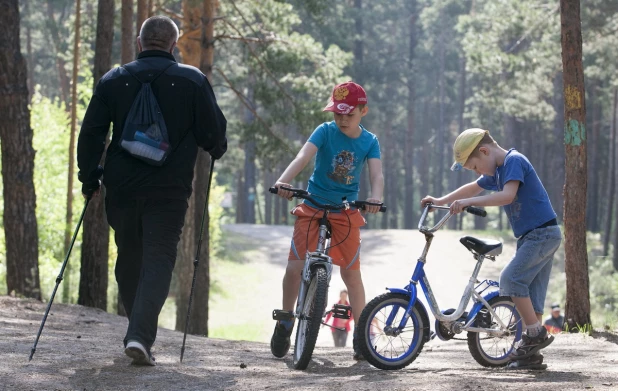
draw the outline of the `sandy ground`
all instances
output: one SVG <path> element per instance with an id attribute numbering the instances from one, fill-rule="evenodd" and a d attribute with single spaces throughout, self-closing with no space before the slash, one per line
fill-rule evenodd
<path id="1" fill-rule="evenodd" d="M 121 340 L 127 325 L 127 319 L 98 310 L 72 305 L 54 304 L 33 360 L 28 363 L 28 357 L 46 305 L 32 300 L 0 297 L 0 390 L 264 390 L 268 389 L 305 390 L 365 390 L 381 388 L 387 390 L 444 390 L 545 389 L 578 390 L 587 389 L 618 390 L 618 336 L 596 332 L 593 336 L 560 334 L 544 354 L 549 370 L 516 372 L 482 368 L 472 358 L 464 341 L 430 341 L 415 362 L 405 369 L 397 371 L 375 370 L 367 362 L 353 362 L 351 348 L 334 348 L 327 328 L 322 331 L 309 368 L 305 372 L 292 369 L 291 356 L 279 360 L 272 356 L 267 343 L 223 340 L 189 336 L 183 364 L 179 362 L 182 333 L 160 328 L 154 351 L 158 364 L 155 368 L 133 367 L 123 352 Z M 290 227 L 225 226 L 226 231 L 244 237 L 241 249 L 258 271 L 253 285 L 243 287 L 244 300 L 238 303 L 234 313 L 257 319 L 271 329 L 270 311 L 280 305 L 280 284 L 290 239 Z M 423 243 L 423 237 L 417 231 L 366 231 L 363 235 L 363 272 L 368 300 L 384 291 L 385 286 L 403 287 L 409 278 Z M 462 233 L 444 231 L 437 234 L 428 258 L 427 273 L 441 308 L 456 307 L 474 265 L 471 255 L 457 242 Z M 510 244 L 495 264 L 487 262 L 480 275 L 494 279 L 514 249 Z M 212 312 L 210 327 L 219 326 L 228 322 L 242 324 L 242 317 Z M 339 276 L 335 274 L 331 282 L 330 297 L 332 302 L 343 285 Z M 261 339 L 268 340 L 268 330 Z M 221 285 L 233 282 L 219 281 Z"/>

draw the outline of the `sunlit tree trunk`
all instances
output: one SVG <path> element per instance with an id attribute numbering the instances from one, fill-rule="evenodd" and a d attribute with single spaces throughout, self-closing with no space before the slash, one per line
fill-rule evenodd
<path id="1" fill-rule="evenodd" d="M 101 196 L 93 197 L 90 203 L 84 219 L 80 282 L 78 304 L 100 308 L 106 310 L 107 302 L 109 235 L 109 229 L 104 208 L 104 188 L 102 188 Z M 101 77 L 111 69 L 114 20 L 114 0 L 98 0 L 97 29 L 93 73 L 94 87 Z"/>
<path id="2" fill-rule="evenodd" d="M 564 83 L 565 121 L 565 151 L 566 157 L 565 172 L 564 209 L 566 293 L 566 321 L 570 329 L 591 324 L 590 315 L 588 264 L 585 217 L 586 209 L 587 166 L 585 120 L 585 99 L 584 76 L 582 60 L 582 42 L 579 0 L 560 0 L 562 58 Z"/>
<path id="3" fill-rule="evenodd" d="M 194 269 L 192 265 L 200 236 L 200 225 L 203 217 L 205 227 L 203 235 L 196 278 L 196 284 L 187 333 L 208 336 L 208 304 L 210 284 L 209 251 L 209 219 L 208 208 L 203 216 L 209 174 L 210 160 L 210 155 L 204 151 L 200 149 L 197 157 L 193 187 L 194 191 L 190 200 L 180 245 L 180 256 L 177 262 L 176 274 L 178 283 L 178 293 L 176 297 L 176 330 L 184 330 L 188 306 L 189 296 Z M 185 0 L 183 4 L 183 34 L 180 38 L 178 44 L 184 63 L 198 67 L 211 81 L 214 56 L 214 20 L 219 3 L 215 0 L 204 0 L 201 7 L 194 6 L 192 2 Z"/>
<path id="4" fill-rule="evenodd" d="M 17 0 L 1 0 L 0 5 L 0 34 L 3 38 L 0 42 L 0 76 L 0 141 L 2 165 L 3 195 L 4 202 L 3 222 L 6 250 L 6 281 L 8 292 L 41 300 L 39 277 L 37 222 L 35 213 L 36 199 L 33 178 L 35 152 L 32 146 L 33 131 L 30 126 L 30 112 L 28 108 L 27 66 L 20 50 L 20 18 Z"/>

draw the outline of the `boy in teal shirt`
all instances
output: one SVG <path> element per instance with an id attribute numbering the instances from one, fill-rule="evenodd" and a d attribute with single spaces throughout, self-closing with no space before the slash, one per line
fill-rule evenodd
<path id="1" fill-rule="evenodd" d="M 357 200 L 362 169 L 366 161 L 370 172 L 371 196 L 366 200 L 380 205 L 384 184 L 379 144 L 376 136 L 359 124 L 368 111 L 366 93 L 360 85 L 347 81 L 334 87 L 330 103 L 323 109 L 334 113 L 334 121 L 325 123 L 317 127 L 306 143 L 275 184 L 279 190 L 278 195 L 289 199 L 293 194 L 283 189 L 293 187 L 289 184 L 315 156 L 315 165 L 313 173 L 309 179 L 307 191 L 318 199 L 338 204 L 345 198 L 349 201 Z M 340 243 L 328 252 L 334 264 L 340 266 L 341 276 L 347 288 L 354 318 L 356 324 L 365 304 L 365 293 L 360 271 L 360 227 L 366 223 L 358 209 L 329 214 L 333 243 Z M 305 201 L 290 212 L 297 217 L 285 275 L 283 281 L 283 310 L 293 311 L 297 296 L 306 252 L 315 250 L 318 236 L 318 225 L 310 220 L 321 217 L 309 202 Z M 289 351 L 293 321 L 278 321 L 271 340 L 271 350 L 274 356 L 283 357 Z M 367 206 L 366 212 L 378 213 L 380 206 Z M 354 359 L 362 359 L 361 354 L 355 350 Z"/>

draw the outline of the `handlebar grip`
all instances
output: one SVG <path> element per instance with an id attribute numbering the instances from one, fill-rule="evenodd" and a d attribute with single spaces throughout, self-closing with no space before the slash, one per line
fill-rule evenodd
<path id="1" fill-rule="evenodd" d="M 485 217 L 487 216 L 487 212 L 485 210 L 475 207 L 470 206 L 463 209 L 470 214 L 476 215 L 481 217 Z"/>
<path id="2" fill-rule="evenodd" d="M 278 192 L 278 188 L 274 187 L 270 187 L 269 190 L 270 193 L 277 194 Z"/>
<path id="3" fill-rule="evenodd" d="M 381 206 L 379 211 L 381 212 L 385 212 L 387 211 L 387 207 L 383 205 Z"/>

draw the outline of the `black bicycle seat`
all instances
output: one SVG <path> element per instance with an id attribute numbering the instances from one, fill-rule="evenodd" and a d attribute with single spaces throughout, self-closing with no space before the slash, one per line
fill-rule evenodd
<path id="1" fill-rule="evenodd" d="M 469 236 L 465 236 L 460 238 L 460 242 L 468 249 L 482 255 L 495 256 L 501 254 L 502 250 L 502 244 L 500 241 L 488 239 L 481 239 Z"/>

